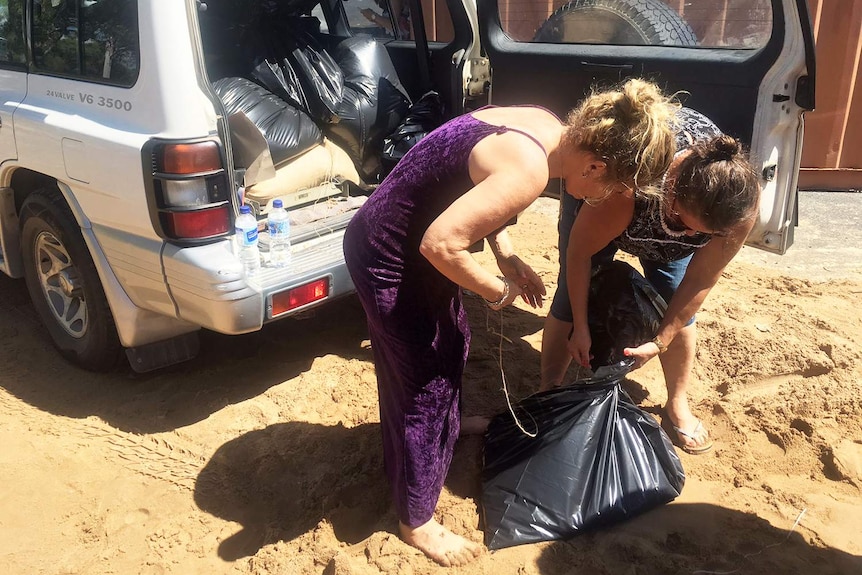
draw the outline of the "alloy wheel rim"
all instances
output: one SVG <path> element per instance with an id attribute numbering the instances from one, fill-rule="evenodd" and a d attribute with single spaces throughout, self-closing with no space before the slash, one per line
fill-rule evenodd
<path id="1" fill-rule="evenodd" d="M 85 335 L 88 327 L 88 316 L 82 281 L 78 270 L 65 247 L 52 232 L 43 231 L 36 237 L 34 255 L 38 280 L 49 308 L 58 324 L 73 338 L 79 339 Z"/>

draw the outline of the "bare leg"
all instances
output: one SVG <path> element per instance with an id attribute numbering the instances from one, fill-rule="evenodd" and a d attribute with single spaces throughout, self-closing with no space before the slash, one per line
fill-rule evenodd
<path id="1" fill-rule="evenodd" d="M 680 331 L 668 348 L 667 352 L 660 356 L 662 366 L 666 383 L 668 396 L 666 411 L 672 425 L 694 436 L 692 438 L 678 433 L 686 448 L 696 450 L 709 444 L 709 434 L 703 426 L 698 426 L 699 420 L 690 410 L 687 395 L 687 388 L 689 384 L 694 363 L 696 344 L 696 324 L 693 323 Z"/>
<path id="2" fill-rule="evenodd" d="M 448 567 L 465 565 L 480 555 L 482 547 L 477 544 L 451 532 L 433 518 L 419 527 L 412 528 L 400 522 L 399 527 L 402 539 L 407 543 L 419 549 L 430 558 L 441 565 Z"/>
<path id="3" fill-rule="evenodd" d="M 573 323 L 565 322 L 548 315 L 545 320 L 542 339 L 541 360 L 541 377 L 540 392 L 561 385 L 572 359 L 567 347 L 568 338 Z"/>

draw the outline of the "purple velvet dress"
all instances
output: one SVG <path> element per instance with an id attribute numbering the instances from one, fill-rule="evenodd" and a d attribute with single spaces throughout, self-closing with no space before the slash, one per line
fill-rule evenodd
<path id="1" fill-rule="evenodd" d="M 474 186 L 468 174 L 468 158 L 475 144 L 490 134 L 507 132 L 508 128 L 484 123 L 468 114 L 455 118 L 423 138 L 402 159 L 353 218 L 344 237 L 345 260 L 367 317 L 377 376 L 385 467 L 400 522 L 415 528 L 431 519 L 450 465 L 460 426 L 460 399 L 462 375 L 470 343 L 470 332 L 460 287 L 436 270 L 419 251 L 420 242 L 429 225 L 454 201 Z"/>

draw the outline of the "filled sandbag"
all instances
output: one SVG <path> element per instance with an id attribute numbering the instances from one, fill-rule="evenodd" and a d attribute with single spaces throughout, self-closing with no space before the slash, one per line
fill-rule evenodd
<path id="1" fill-rule="evenodd" d="M 666 303 L 649 281 L 627 262 L 616 260 L 596 266 L 591 275 L 588 304 L 588 322 L 592 343 L 590 351 L 592 355 L 591 366 L 594 370 L 601 366 L 614 364 L 624 359 L 623 350 L 628 347 L 637 347 L 655 337 L 667 307 Z"/>
<path id="2" fill-rule="evenodd" d="M 293 107 L 264 88 L 245 78 L 229 77 L 213 82 L 213 88 L 223 103 L 228 115 L 241 111 L 258 128 L 268 144 L 273 163 L 276 167 L 302 154 L 323 141 L 322 132 L 308 115 Z"/>
<path id="3" fill-rule="evenodd" d="M 268 204 L 273 198 L 292 195 L 300 191 L 317 187 L 324 183 L 349 181 L 359 184 L 361 180 L 351 159 L 345 151 L 326 138 L 323 143 L 316 145 L 301 155 L 277 167 L 275 177 L 261 181 L 245 189 L 245 198 L 249 201 L 263 206 Z"/>
<path id="4" fill-rule="evenodd" d="M 443 123 L 445 108 L 439 93 L 430 91 L 425 94 L 410 107 L 405 117 L 395 130 L 384 138 L 381 159 L 382 171 L 384 176 L 389 173 L 403 156 L 425 136 Z"/>
<path id="5" fill-rule="evenodd" d="M 408 94 L 401 84 L 388 53 L 383 45 L 369 35 L 358 35 L 340 42 L 333 51 L 333 57 L 343 72 L 344 82 L 344 94 L 337 111 L 339 122 L 323 126 L 326 134 L 345 148 L 354 160 L 360 173 L 366 181 L 371 182 L 378 180 L 381 169 L 380 158 L 384 138 L 399 125 L 411 104 Z"/>
<path id="6" fill-rule="evenodd" d="M 263 59 L 254 66 L 250 75 L 259 84 L 291 105 L 308 114 L 308 104 L 299 82 L 299 78 L 290 63 L 283 59 L 277 60 Z"/>
<path id="7" fill-rule="evenodd" d="M 619 385 L 634 362 L 630 360 L 613 366 L 607 366 L 595 376 L 569 385 L 529 396 L 514 407 L 517 420 L 507 411 L 493 418 L 485 434 L 481 502 L 486 546 L 492 550 L 528 543 L 567 539 L 583 532 L 615 524 L 673 500 L 681 493 L 685 480 L 683 468 L 670 440 L 656 420 L 637 406 Z"/>
<path id="8" fill-rule="evenodd" d="M 686 476 L 672 443 L 655 418 L 638 407 L 620 386 L 635 363 L 631 358 L 622 359 L 622 349 L 639 345 L 653 338 L 667 306 L 648 281 L 628 263 L 615 261 L 597 267 L 592 274 L 588 310 L 595 374 L 562 387 L 528 396 L 510 411 L 494 416 L 485 434 L 482 501 L 486 544 L 491 550 L 531 542 L 569 538 L 582 532 L 616 523 L 673 500 L 680 494 Z"/>

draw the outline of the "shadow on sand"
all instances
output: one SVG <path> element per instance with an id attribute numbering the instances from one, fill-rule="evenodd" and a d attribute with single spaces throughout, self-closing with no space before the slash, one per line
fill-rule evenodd
<path id="1" fill-rule="evenodd" d="M 23 401 L 49 413 L 74 418 L 85 418 L 94 414 L 119 430 L 137 433 L 154 433 L 172 430 L 203 420 L 224 407 L 257 396 L 273 386 L 307 372 L 316 358 L 329 354 L 371 361 L 371 352 L 360 345 L 367 336 L 365 316 L 355 297 L 342 298 L 301 319 L 288 319 L 266 325 L 258 332 L 232 337 L 202 330 L 200 354 L 191 361 L 145 374 L 136 374 L 126 365 L 110 373 L 90 373 L 65 361 L 55 349 L 30 302 L 24 282 L 0 276 L 0 364 L 16 368 L 5 373 L 0 382 L 3 388 Z"/>
<path id="2" fill-rule="evenodd" d="M 581 535 L 564 542 L 556 542 L 546 547 L 537 560 L 538 571 L 543 575 L 583 574 L 598 575 L 736 575 L 848 575 L 862 572 L 862 558 L 839 550 L 819 545 L 805 536 L 804 517 L 792 532 L 793 519 L 784 527 L 776 527 L 757 515 L 703 503 L 674 503 L 656 509 L 615 527 Z"/>

